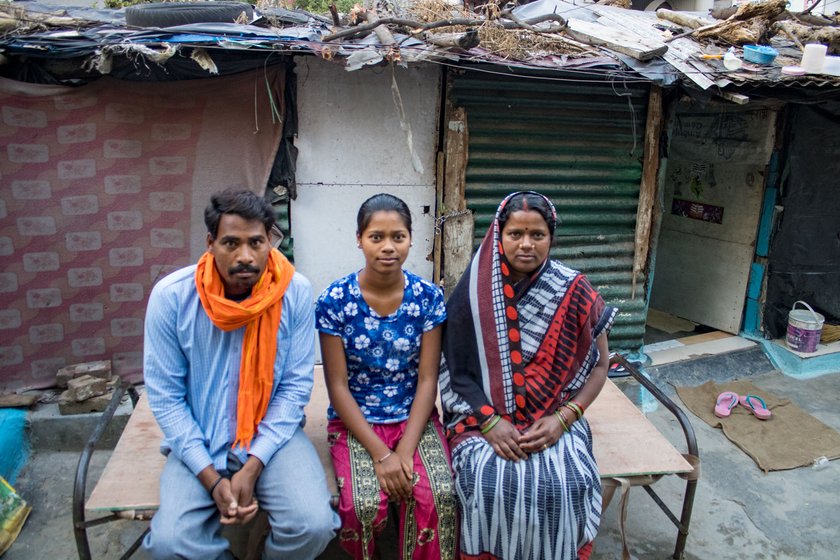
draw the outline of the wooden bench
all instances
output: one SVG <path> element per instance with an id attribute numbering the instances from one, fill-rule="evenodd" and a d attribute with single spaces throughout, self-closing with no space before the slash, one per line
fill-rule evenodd
<path id="1" fill-rule="evenodd" d="M 77 472 L 74 493 L 74 527 L 80 560 L 89 560 L 91 556 L 87 535 L 87 528 L 118 519 L 149 520 L 159 505 L 159 477 L 165 461 L 159 450 L 162 435 L 144 397 L 129 387 L 120 387 L 82 453 Z M 682 558 L 686 540 L 697 481 L 692 466 L 622 392 L 609 380 L 599 397 L 586 413 L 593 430 L 595 455 L 604 485 L 604 510 L 608 505 L 615 488 L 621 488 L 621 529 L 623 542 L 628 487 L 642 485 L 679 530 L 673 559 Z M 93 449 L 126 390 L 131 394 L 135 408 L 104 470 L 88 500 L 84 502 L 88 466 Z M 322 374 L 317 368 L 312 398 L 306 408 L 307 422 L 304 430 L 315 445 L 326 473 L 331 492 L 336 495 L 337 491 L 327 443 L 326 412 L 328 397 Z M 697 457 L 697 449 L 693 431 L 683 412 L 650 381 L 617 354 L 611 360 L 621 362 L 634 377 L 677 417 L 684 430 L 689 455 Z M 650 487 L 661 475 L 681 475 L 687 478 L 681 514 L 678 519 Z M 129 558 L 139 547 L 144 533 L 121 558 Z M 86 517 L 88 512 L 99 516 L 89 521 Z M 625 544 L 625 555 L 630 556 Z"/>

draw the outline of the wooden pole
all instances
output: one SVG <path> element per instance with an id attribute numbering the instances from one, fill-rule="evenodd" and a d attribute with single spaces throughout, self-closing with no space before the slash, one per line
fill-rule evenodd
<path id="1" fill-rule="evenodd" d="M 658 194 L 658 176 L 660 160 L 659 149 L 663 123 L 662 92 L 660 86 L 652 85 L 650 89 L 645 136 L 642 177 L 641 181 L 634 246 L 634 254 L 631 299 L 635 299 L 637 275 L 644 273 L 647 266 L 651 239 L 650 240 Z"/>
<path id="2" fill-rule="evenodd" d="M 444 212 L 443 203 L 444 166 L 445 162 L 445 157 L 443 151 L 438 151 L 436 155 L 436 208 L 434 234 L 433 257 L 433 280 L 436 285 L 440 285 L 441 281 L 442 267 L 442 231 L 438 231 L 438 221 Z"/>
<path id="3" fill-rule="evenodd" d="M 474 223 L 472 216 L 468 214 L 455 214 L 466 210 L 465 188 L 466 184 L 466 169 L 468 158 L 468 136 L 466 111 L 462 107 L 452 108 L 445 121 L 444 176 L 442 224 L 443 248 L 443 269 L 444 291 L 447 298 L 468 266 L 472 253 L 472 246 Z"/>

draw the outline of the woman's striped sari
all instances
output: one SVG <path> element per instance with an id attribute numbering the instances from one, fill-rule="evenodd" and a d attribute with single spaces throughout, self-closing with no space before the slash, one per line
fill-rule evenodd
<path id="1" fill-rule="evenodd" d="M 503 272 L 506 263 L 500 249 L 497 219 L 447 303 L 448 322 L 445 328 L 440 386 L 461 512 L 461 559 L 544 559 L 567 560 L 587 558 L 601 518 L 601 484 L 592 452 L 591 431 L 584 417 L 573 423 L 556 444 L 517 463 L 499 457 L 477 429 L 483 421 L 498 413 L 522 431 L 569 400 L 584 385 L 600 356 L 594 340 L 610 328 L 617 310 L 608 307 L 583 275 L 549 259 L 530 277 L 514 286 Z"/>

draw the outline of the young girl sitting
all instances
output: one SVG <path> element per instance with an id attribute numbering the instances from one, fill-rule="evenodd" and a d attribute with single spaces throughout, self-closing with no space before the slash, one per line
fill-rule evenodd
<path id="1" fill-rule="evenodd" d="M 356 559 L 369 559 L 374 554 L 374 538 L 386 525 L 388 502 L 399 502 L 400 524 L 399 529 L 400 559 L 455 559 L 458 545 L 457 514 L 449 452 L 435 406 L 441 343 L 441 325 L 447 316 L 441 289 L 402 268 L 411 247 L 411 215 L 405 202 L 389 194 L 377 194 L 363 203 L 357 215 L 357 242 L 365 257 L 365 267 L 332 283 L 318 299 L 316 311 L 326 382 L 331 402 L 328 428 L 332 459 L 340 490 L 339 513 L 342 521 L 341 546 Z"/>

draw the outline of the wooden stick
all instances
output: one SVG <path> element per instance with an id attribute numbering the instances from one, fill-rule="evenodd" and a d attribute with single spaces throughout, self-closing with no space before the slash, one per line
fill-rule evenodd
<path id="1" fill-rule="evenodd" d="M 650 91 L 645 136 L 642 177 L 640 187 L 640 192 L 634 243 L 634 254 L 631 287 L 631 299 L 635 299 L 637 275 L 643 272 L 648 265 L 648 261 L 653 223 L 656 218 L 655 208 L 657 203 L 659 184 L 658 180 L 660 139 L 663 125 L 663 110 L 662 91 L 660 87 L 652 85 Z"/>
<path id="2" fill-rule="evenodd" d="M 815 8 L 820 4 L 822 0 L 816 0 L 816 2 L 811 6 L 799 13 L 803 14 L 801 15 L 806 15 L 810 14 L 813 10 Z"/>
<path id="3" fill-rule="evenodd" d="M 340 27 L 340 20 L 338 12 L 335 3 L 331 3 L 329 6 L 329 10 L 332 17 L 333 23 L 335 27 Z"/>
<path id="4" fill-rule="evenodd" d="M 381 25 L 395 25 L 418 30 L 415 32 L 426 31 L 442 27 L 459 26 L 471 27 L 483 25 L 487 20 L 483 19 L 463 18 L 453 18 L 426 23 L 400 18 L 390 17 L 370 20 L 366 23 L 323 36 L 322 41 L 326 42 L 362 34 L 372 30 Z M 524 20 L 519 20 L 523 25 L 532 26 L 547 21 L 554 21 L 566 26 L 566 20 L 561 16 L 551 13 Z M 519 24 L 513 21 L 497 21 L 504 29 L 511 29 L 524 28 Z M 538 30 L 543 33 L 549 30 Z"/>
<path id="5" fill-rule="evenodd" d="M 786 28 L 782 26 L 777 26 L 777 29 L 781 30 L 787 37 L 791 39 L 802 52 L 804 52 L 804 46 L 801 42 L 791 31 Z"/>

